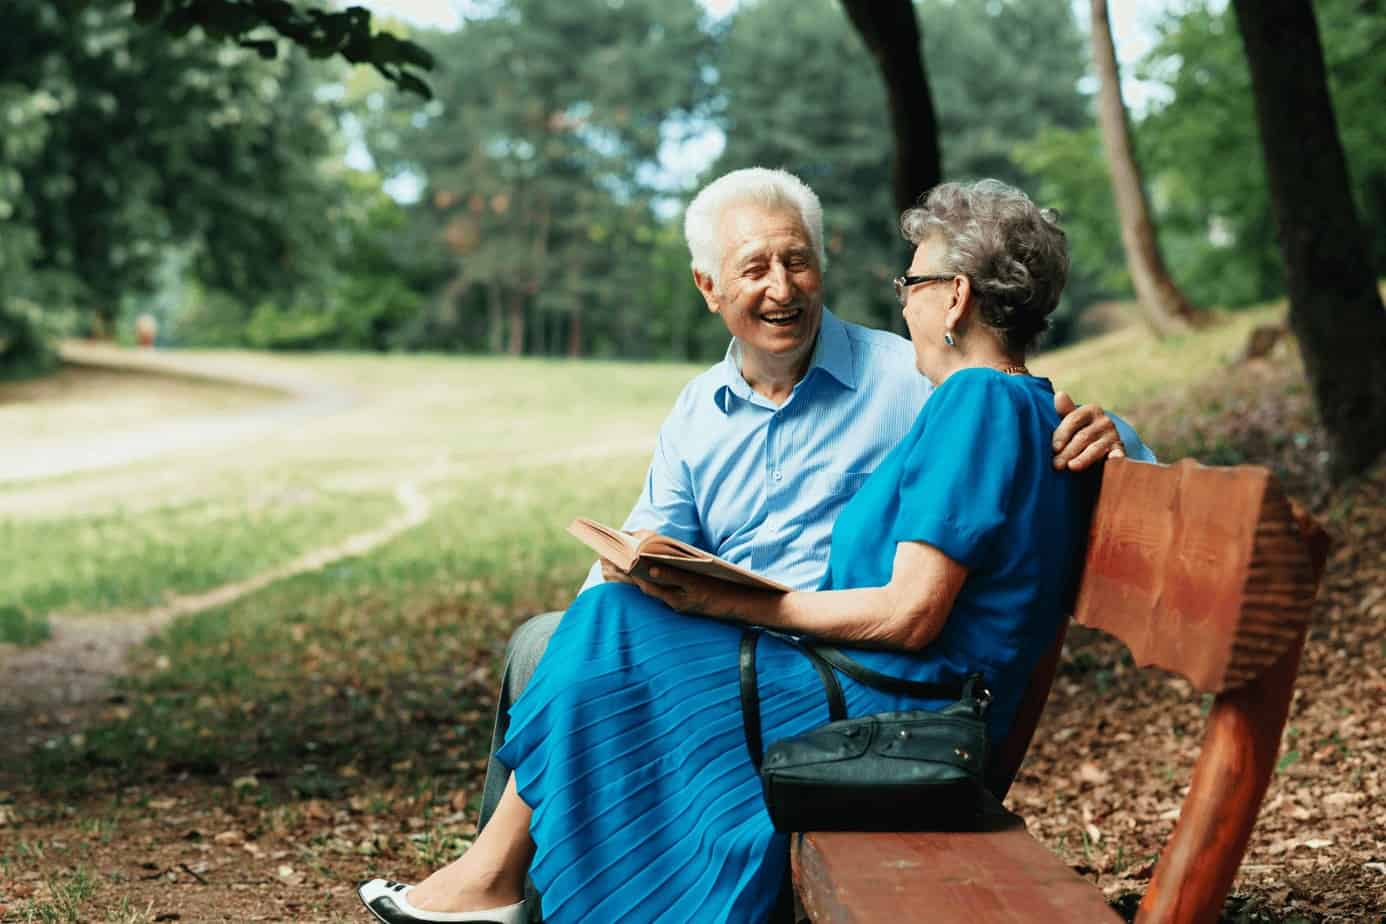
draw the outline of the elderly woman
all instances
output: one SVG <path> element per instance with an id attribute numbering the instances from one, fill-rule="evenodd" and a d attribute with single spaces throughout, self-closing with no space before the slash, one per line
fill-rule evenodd
<path id="1" fill-rule="evenodd" d="M 653 574 L 660 583 L 602 584 L 581 595 L 563 618 L 530 685 L 512 709 L 510 732 L 500 758 L 515 771 L 499 808 L 467 854 L 416 888 L 377 879 L 362 886 L 362 897 L 381 921 L 522 921 L 524 873 L 533 875 L 547 921 L 763 921 L 786 876 L 786 839 L 774 831 L 744 744 L 736 659 L 744 623 L 834 640 L 870 669 L 910 680 L 949 683 L 979 671 L 994 695 L 988 727 L 994 742 L 1004 739 L 1038 658 L 1052 642 L 1074 589 L 1091 498 L 1089 478 L 1052 468 L 1050 441 L 1058 420 L 1050 383 L 1027 373 L 1025 357 L 1058 302 L 1069 267 L 1065 238 L 1053 216 L 1004 183 L 986 180 L 971 185 L 943 184 L 902 217 L 902 230 L 916 248 L 908 274 L 895 280 L 920 371 L 938 386 L 909 433 L 855 495 L 835 523 L 827 578 L 819 591 L 769 594 L 678 573 Z M 760 636 L 757 659 L 765 740 L 798 734 L 827 721 L 820 679 L 799 649 L 772 634 Z M 878 690 L 842 676 L 849 715 L 944 706 Z"/>

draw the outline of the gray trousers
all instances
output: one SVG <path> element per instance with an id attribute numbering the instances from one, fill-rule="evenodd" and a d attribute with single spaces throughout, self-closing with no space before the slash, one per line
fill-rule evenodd
<path id="1" fill-rule="evenodd" d="M 482 798 L 478 828 L 484 827 L 492 815 L 504 792 L 511 770 L 496 758 L 496 753 L 504 742 L 509 723 L 509 709 L 529 682 L 563 613 L 555 610 L 530 618 L 515 630 L 507 646 L 505 662 L 497 703 L 491 746 Z"/>
<path id="2" fill-rule="evenodd" d="M 533 617 L 520 625 L 512 635 L 507 648 L 483 793 L 478 828 L 483 828 L 490 819 L 503 794 L 512 770 L 495 757 L 505 739 L 509 724 L 509 709 L 530 680 L 563 613 L 556 611 Z M 530 922 L 541 922 L 539 897 L 531 881 L 527 879 L 525 892 Z"/>

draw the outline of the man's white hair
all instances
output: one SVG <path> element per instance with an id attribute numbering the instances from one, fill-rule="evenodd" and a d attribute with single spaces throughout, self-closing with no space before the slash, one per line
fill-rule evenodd
<path id="1" fill-rule="evenodd" d="M 754 167 L 732 171 L 711 182 L 697 194 L 686 209 L 684 229 L 691 256 L 692 269 L 710 276 L 714 284 L 718 284 L 722 257 L 722 244 L 718 232 L 721 218 L 728 206 L 750 203 L 770 209 L 791 210 L 798 214 L 808 233 L 821 271 L 826 265 L 822 228 L 822 207 L 818 196 L 796 176 L 784 170 Z"/>

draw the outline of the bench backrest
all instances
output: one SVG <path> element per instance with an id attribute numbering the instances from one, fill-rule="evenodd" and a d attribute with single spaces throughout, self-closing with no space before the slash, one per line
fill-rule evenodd
<path id="1" fill-rule="evenodd" d="M 1214 919 L 1239 865 L 1274 765 L 1316 588 L 1327 554 L 1327 534 L 1287 499 L 1267 469 L 1249 466 L 1216 469 L 1185 460 L 1169 467 L 1115 460 L 1106 464 L 1075 611 L 1075 621 L 1114 635 L 1128 646 L 1138 666 L 1158 666 L 1185 677 L 1198 690 L 1216 695 L 1188 797 L 1141 906 L 1139 921 L 1198 920 L 1210 911 Z M 996 754 L 991 789 L 1002 796 L 1023 759 L 1051 686 L 1063 640 L 1063 631 L 1037 670 L 1009 738 Z"/>

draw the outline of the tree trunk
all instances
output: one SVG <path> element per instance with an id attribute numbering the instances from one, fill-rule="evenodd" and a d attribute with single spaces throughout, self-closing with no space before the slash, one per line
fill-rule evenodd
<path id="1" fill-rule="evenodd" d="M 511 294 L 509 305 L 509 331 L 507 351 L 510 355 L 519 356 L 523 354 L 525 341 L 525 293 L 519 289 L 515 289 Z"/>
<path id="2" fill-rule="evenodd" d="M 1359 219 L 1351 196 L 1348 172 L 1329 93 L 1318 29 L 1310 0 L 1234 0 L 1233 4 L 1249 65 L 1260 133 L 1289 292 L 1289 322 L 1297 337 L 1322 421 L 1329 437 L 1336 475 L 1361 473 L 1386 451 L 1386 318 Z"/>
<path id="3" fill-rule="evenodd" d="M 915 205 L 920 195 L 940 182 L 942 171 L 937 122 L 927 78 L 918 25 L 911 0 L 842 0 L 846 13 L 880 68 L 887 92 L 895 147 L 893 182 L 896 210 L 902 211 Z"/>
<path id="4" fill-rule="evenodd" d="M 568 329 L 567 356 L 571 358 L 579 358 L 582 354 L 583 315 L 581 301 L 577 300 L 570 315 Z"/>
<path id="5" fill-rule="evenodd" d="M 505 333 L 504 326 L 504 303 L 500 285 L 496 280 L 492 280 L 487 284 L 488 307 L 487 342 L 488 350 L 495 355 L 503 351 Z"/>
<path id="6" fill-rule="evenodd" d="M 1151 218 L 1141 172 L 1132 148 L 1128 118 L 1121 94 L 1119 71 L 1109 23 L 1106 0 L 1091 0 L 1091 30 L 1094 62 L 1099 81 L 1098 120 L 1119 217 L 1126 261 L 1138 302 L 1148 324 L 1159 337 L 1188 330 L 1198 319 L 1197 314 L 1171 278 L 1164 264 Z"/>

